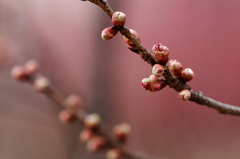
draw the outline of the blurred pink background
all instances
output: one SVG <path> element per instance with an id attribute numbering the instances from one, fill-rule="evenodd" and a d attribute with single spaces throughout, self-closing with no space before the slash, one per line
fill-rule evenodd
<path id="1" fill-rule="evenodd" d="M 128 147 L 137 153 L 172 159 L 230 159 L 239 158 L 240 135 L 240 117 L 221 115 L 214 110 L 188 101 L 184 102 L 179 100 L 176 92 L 168 87 L 159 92 L 153 93 L 146 92 L 140 85 L 142 79 L 151 75 L 151 67 L 137 55 L 129 51 L 120 34 L 109 41 L 103 41 L 100 36 L 102 30 L 111 25 L 109 17 L 98 7 L 90 3 L 77 0 L 68 1 L 64 0 L 39 1 L 21 0 L 0 0 L 0 125 L 0 159 L 54 159 L 104 158 L 104 155 L 96 155 L 86 152 L 83 144 L 78 141 L 78 137 L 81 127 L 76 123 L 65 126 L 59 123 L 57 116 L 61 108 L 41 94 L 37 93 L 27 84 L 22 84 L 12 79 L 9 74 L 11 67 L 15 65 L 23 64 L 29 59 L 37 59 L 41 66 L 41 72 L 52 80 L 53 85 L 66 96 L 72 93 L 77 93 L 83 97 L 85 108 L 93 112 L 100 113 L 109 131 L 116 123 L 127 122 L 131 124 L 133 130 L 129 140 Z M 138 32 L 144 46 L 150 50 L 155 43 L 161 43 L 167 46 L 171 53 L 170 58 L 179 60 L 186 67 L 192 68 L 195 73 L 195 79 L 189 83 L 193 89 L 220 101 L 240 106 L 239 95 L 240 91 L 238 69 L 239 65 L 240 39 L 240 1 L 234 1 L 220 0 L 216 1 L 206 0 L 199 1 L 185 0 L 163 0 L 109 1 L 114 10 L 126 13 L 128 28 L 132 28 Z"/>

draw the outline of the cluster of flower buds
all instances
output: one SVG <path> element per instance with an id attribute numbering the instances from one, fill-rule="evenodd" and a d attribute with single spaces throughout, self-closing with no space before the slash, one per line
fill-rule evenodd
<path id="1" fill-rule="evenodd" d="M 170 60 L 169 63 L 169 67 L 170 71 L 174 74 L 173 75 L 183 82 L 188 82 L 193 79 L 194 75 L 194 71 L 193 73 L 192 69 L 188 68 L 183 69 L 183 67 L 179 61 L 175 60 Z"/>
<path id="2" fill-rule="evenodd" d="M 112 22 L 113 26 L 106 28 L 103 30 L 101 36 L 103 40 L 109 40 L 113 38 L 118 32 L 118 30 L 122 28 L 124 25 L 126 21 L 126 15 L 124 13 L 120 12 L 115 12 L 112 16 Z"/>
<path id="3" fill-rule="evenodd" d="M 164 72 L 164 68 L 163 66 L 159 64 L 155 64 L 152 69 L 152 75 L 149 76 L 149 78 L 145 78 L 142 80 L 142 84 L 143 88 L 145 88 L 147 91 L 152 92 L 158 91 L 162 89 L 167 85 L 166 80 L 161 78 L 161 77 Z"/>

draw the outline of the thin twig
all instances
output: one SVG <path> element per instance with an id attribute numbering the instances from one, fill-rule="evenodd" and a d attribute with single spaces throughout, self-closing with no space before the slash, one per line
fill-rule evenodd
<path id="1" fill-rule="evenodd" d="M 207 106 L 216 110 L 223 114 L 226 114 L 240 116 L 240 107 L 235 106 L 220 102 L 213 99 L 204 95 L 202 92 L 195 92 L 188 84 L 184 83 L 177 78 L 172 74 L 168 68 L 168 66 L 165 66 L 165 70 L 163 74 L 170 88 L 172 88 L 178 92 L 182 91 L 182 90 L 186 89 L 191 91 L 191 96 L 189 100 L 198 104 Z M 152 66 L 157 63 L 149 51 L 131 34 L 129 30 L 125 25 L 124 27 L 123 27 L 119 30 L 121 34 L 128 38 L 135 46 L 142 59 L 147 62 Z M 97 5 L 101 8 L 103 9 L 103 11 L 107 13 L 110 18 L 111 18 L 114 12 L 110 6 L 106 1 L 107 0 L 88 0 L 91 2 Z"/>

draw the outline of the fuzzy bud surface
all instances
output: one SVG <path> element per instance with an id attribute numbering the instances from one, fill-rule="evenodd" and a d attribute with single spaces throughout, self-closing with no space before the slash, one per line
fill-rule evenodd
<path id="1" fill-rule="evenodd" d="M 112 24 L 117 27 L 121 27 L 124 26 L 124 25 L 126 21 L 126 15 L 122 12 L 115 12 L 112 16 Z"/>
<path id="2" fill-rule="evenodd" d="M 186 82 L 187 82 L 193 79 L 194 77 L 194 72 L 191 70 L 193 69 L 187 68 L 183 70 L 181 74 L 181 78 Z"/>
<path id="3" fill-rule="evenodd" d="M 157 44 L 155 44 L 152 49 L 153 53 L 153 55 L 158 62 L 159 64 L 164 65 L 168 62 L 169 56 L 170 53 L 168 48 L 165 46 L 159 43 Z"/>
<path id="4" fill-rule="evenodd" d="M 103 40 L 110 40 L 111 39 L 117 34 L 118 30 L 114 27 L 107 27 L 109 28 L 105 28 L 102 32 L 101 36 Z"/>

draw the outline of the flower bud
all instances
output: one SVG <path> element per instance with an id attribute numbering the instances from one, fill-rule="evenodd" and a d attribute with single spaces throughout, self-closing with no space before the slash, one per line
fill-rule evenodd
<path id="1" fill-rule="evenodd" d="M 113 133 L 116 138 L 120 141 L 126 141 L 126 140 L 129 135 L 131 131 L 131 127 L 130 125 L 126 123 L 121 123 L 123 124 L 116 125 L 113 129 Z"/>
<path id="2" fill-rule="evenodd" d="M 169 57 L 169 53 L 170 53 L 168 48 L 165 46 L 161 44 L 155 44 L 152 49 L 153 53 L 153 55 L 159 64 L 164 65 L 168 62 Z"/>
<path id="3" fill-rule="evenodd" d="M 27 79 L 28 77 L 28 75 L 24 67 L 20 66 L 14 66 L 11 70 L 11 74 L 10 72 L 11 75 L 14 79 L 22 81 Z"/>
<path id="4" fill-rule="evenodd" d="M 87 141 L 86 145 L 86 149 L 91 152 L 96 152 L 100 150 L 101 150 L 106 146 L 107 142 L 103 137 L 98 136 L 94 136 L 92 137 Z"/>
<path id="5" fill-rule="evenodd" d="M 125 24 L 126 20 L 126 15 L 124 13 L 120 12 L 115 12 L 112 16 L 112 24 L 117 27 L 121 27 Z"/>
<path id="6" fill-rule="evenodd" d="M 169 63 L 169 68 L 172 73 L 178 78 L 182 77 L 181 76 L 181 75 L 183 68 L 181 64 L 181 63 L 176 60 L 170 60 Z"/>
<path id="7" fill-rule="evenodd" d="M 69 111 L 69 110 L 65 109 L 61 111 L 60 111 L 59 115 L 59 119 L 61 123 L 66 124 L 68 124 L 74 121 L 75 119 L 74 115 Z"/>
<path id="8" fill-rule="evenodd" d="M 182 90 L 180 93 L 179 91 L 178 98 L 184 101 L 189 99 L 191 96 L 191 92 L 188 90 Z"/>
<path id="9" fill-rule="evenodd" d="M 30 75 L 34 74 L 35 73 L 39 70 L 39 65 L 37 61 L 35 60 L 30 60 L 26 62 L 24 66 L 25 66 L 26 72 Z"/>
<path id="10" fill-rule="evenodd" d="M 49 88 L 50 84 L 49 78 L 48 80 L 46 77 L 39 77 L 36 79 L 35 80 L 33 83 L 33 87 L 36 88 L 34 89 L 40 92 L 46 91 L 47 88 Z"/>
<path id="11" fill-rule="evenodd" d="M 106 154 L 106 159 L 120 159 L 122 156 L 122 152 L 118 149 L 111 149 L 113 150 L 109 150 Z"/>
<path id="12" fill-rule="evenodd" d="M 109 28 L 105 28 L 102 32 L 101 36 L 103 40 L 110 40 L 111 39 L 117 34 L 118 30 L 114 27 L 107 27 Z"/>
<path id="13" fill-rule="evenodd" d="M 182 81 L 183 79 L 186 83 L 187 82 L 193 79 L 194 75 L 194 72 L 191 70 L 193 69 L 187 68 L 183 70 L 181 74 Z"/>
<path id="14" fill-rule="evenodd" d="M 132 33 L 130 34 L 134 34 L 133 35 L 139 42 L 141 42 L 139 35 L 135 30 L 131 29 L 128 30 Z M 123 35 L 124 40 L 126 43 L 134 48 L 134 44 L 127 38 L 124 36 Z"/>
<path id="15" fill-rule="evenodd" d="M 144 88 L 149 91 L 153 88 L 151 88 L 151 84 L 153 81 L 153 79 L 149 78 L 145 78 L 141 81 L 143 82 L 141 83 L 143 87 Z"/>
<path id="16" fill-rule="evenodd" d="M 162 75 L 164 71 L 164 67 L 162 65 L 156 64 L 155 64 L 152 69 L 152 74 L 159 77 L 162 76 Z"/>
<path id="17" fill-rule="evenodd" d="M 79 136 L 80 142 L 81 140 L 84 144 L 85 143 L 92 137 L 93 137 L 94 134 L 92 130 L 88 129 L 86 129 L 82 131 Z"/>
<path id="18" fill-rule="evenodd" d="M 75 94 L 72 94 L 68 96 L 65 101 L 66 101 L 66 103 L 69 107 L 70 108 L 77 109 L 82 107 L 83 101 L 82 103 L 82 98 Z"/>
<path id="19" fill-rule="evenodd" d="M 167 84 L 166 80 L 162 79 L 160 79 L 156 76 L 154 75 L 150 75 L 150 77 L 148 78 L 144 78 L 142 81 L 142 85 L 147 91 L 152 92 L 158 91 L 164 88 Z"/>
<path id="20" fill-rule="evenodd" d="M 96 128 L 100 125 L 101 121 L 101 119 L 99 115 L 95 113 L 91 114 L 90 114 L 84 117 L 84 124 L 87 128 L 91 129 L 95 129 Z"/>

